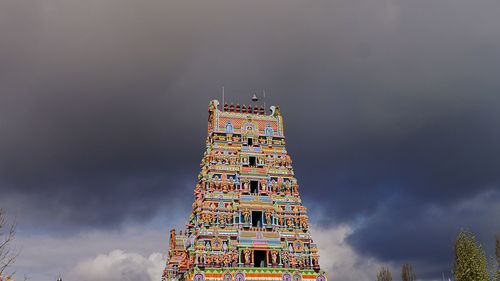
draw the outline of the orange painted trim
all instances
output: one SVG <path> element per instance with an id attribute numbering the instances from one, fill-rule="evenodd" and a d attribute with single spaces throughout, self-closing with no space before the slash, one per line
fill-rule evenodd
<path id="1" fill-rule="evenodd" d="M 245 273 L 245 276 L 249 278 L 253 277 L 268 278 L 281 278 L 283 273 Z M 207 277 L 213 278 L 217 278 L 224 277 L 222 276 L 226 273 L 219 274 L 221 273 L 205 273 L 206 278 Z M 305 275 L 302 274 L 301 276 L 306 279 L 314 279 L 318 276 L 309 274 Z"/>

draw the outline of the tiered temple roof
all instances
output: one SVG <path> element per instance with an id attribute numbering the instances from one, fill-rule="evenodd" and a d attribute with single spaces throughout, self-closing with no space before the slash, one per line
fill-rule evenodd
<path id="1" fill-rule="evenodd" d="M 215 100 L 209 103 L 208 133 L 206 143 L 207 147 L 201 164 L 201 168 L 194 194 L 195 200 L 192 206 L 192 211 L 184 233 L 172 230 L 170 234 L 170 243 L 167 262 L 163 277 L 163 281 L 178 280 L 200 281 L 211 280 L 235 281 L 256 280 L 311 281 L 326 281 L 328 275 L 320 269 L 317 245 L 313 241 L 309 232 L 307 209 L 303 206 L 299 193 L 299 186 L 292 167 L 292 161 L 286 149 L 282 116 L 277 106 L 270 107 L 270 115 L 266 114 L 264 107 L 226 104 L 219 110 L 219 102 Z"/>

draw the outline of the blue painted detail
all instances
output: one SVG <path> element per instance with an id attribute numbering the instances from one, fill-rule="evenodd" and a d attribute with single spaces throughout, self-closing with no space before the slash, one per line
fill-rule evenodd
<path id="1" fill-rule="evenodd" d="M 257 244 L 262 245 L 276 246 L 280 246 L 281 244 L 280 239 L 271 238 L 267 239 L 262 239 L 244 238 L 240 238 L 239 241 L 238 241 L 240 245 L 249 246 Z"/>
<path id="2" fill-rule="evenodd" d="M 251 195 L 241 195 L 240 200 L 242 202 L 249 202 L 255 200 L 255 197 L 257 196 Z M 272 201 L 271 197 L 267 196 L 259 196 L 260 201 L 263 202 L 268 203 L 272 203 Z"/>
<path id="3" fill-rule="evenodd" d="M 229 121 L 228 121 L 225 126 L 225 133 L 232 133 L 234 132 L 234 128 L 231 122 Z"/>
<path id="4" fill-rule="evenodd" d="M 274 135 L 274 131 L 270 125 L 271 124 L 267 124 L 266 128 L 265 129 L 265 135 L 269 137 L 272 137 Z"/>

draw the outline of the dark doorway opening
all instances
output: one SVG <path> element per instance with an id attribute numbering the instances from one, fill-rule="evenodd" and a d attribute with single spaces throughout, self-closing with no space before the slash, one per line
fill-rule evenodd
<path id="1" fill-rule="evenodd" d="M 262 212 L 260 211 L 252 211 L 252 226 L 255 227 L 262 227 Z"/>
<path id="2" fill-rule="evenodd" d="M 250 192 L 253 193 L 258 193 L 258 181 L 250 181 Z"/>
<path id="3" fill-rule="evenodd" d="M 250 156 L 249 159 L 249 166 L 254 167 L 256 167 L 256 157 L 254 156 Z"/>
<path id="4" fill-rule="evenodd" d="M 247 141 L 248 145 L 251 146 L 253 145 L 253 138 L 248 138 Z"/>
<path id="5" fill-rule="evenodd" d="M 254 267 L 266 267 L 266 251 L 256 250 L 254 252 Z"/>

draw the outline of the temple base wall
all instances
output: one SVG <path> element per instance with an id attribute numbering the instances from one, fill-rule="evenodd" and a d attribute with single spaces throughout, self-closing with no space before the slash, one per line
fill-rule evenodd
<path id="1" fill-rule="evenodd" d="M 289 268 L 263 268 L 244 267 L 240 268 L 214 268 L 196 269 L 192 272 L 186 272 L 183 279 L 186 281 L 265 281 L 327 281 L 327 275 L 324 271 L 304 270 Z"/>

